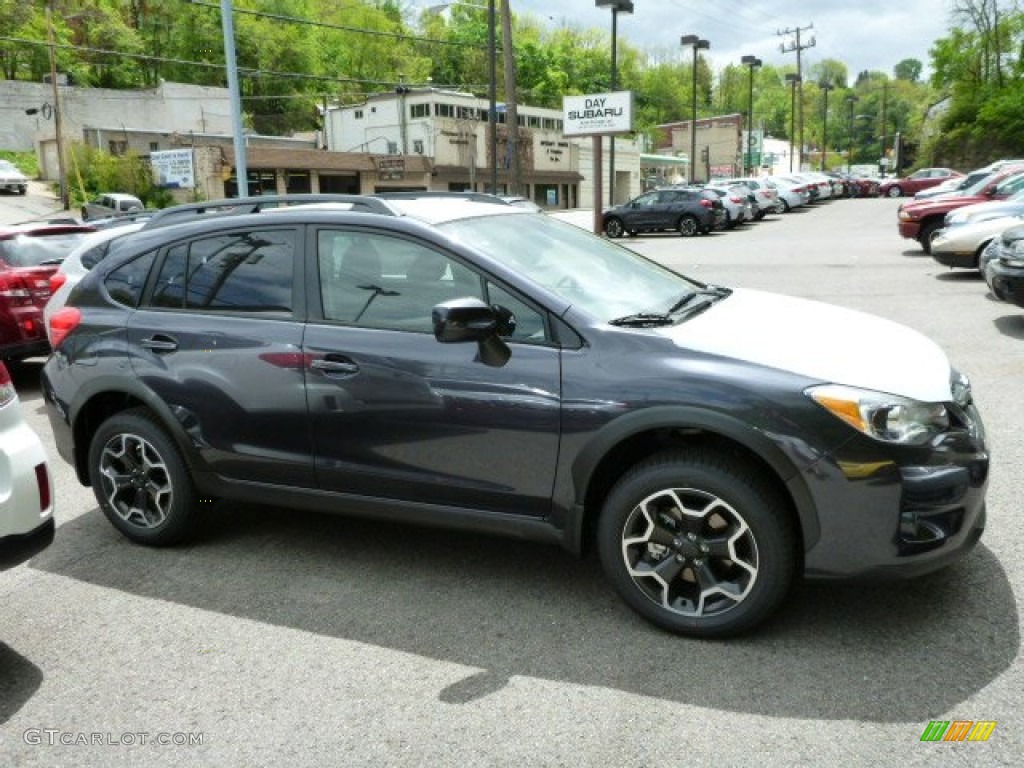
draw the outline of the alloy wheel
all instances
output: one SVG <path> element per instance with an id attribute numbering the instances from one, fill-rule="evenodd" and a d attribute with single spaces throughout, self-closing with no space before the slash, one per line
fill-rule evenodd
<path id="1" fill-rule="evenodd" d="M 628 573 L 634 584 L 646 597 L 666 610 L 688 618 L 718 616 L 731 610 L 744 601 L 758 579 L 758 548 L 751 529 L 737 510 L 719 497 L 702 490 L 669 488 L 652 494 L 639 503 L 628 516 L 621 535 L 621 552 Z"/>
<path id="2" fill-rule="evenodd" d="M 111 437 L 104 446 L 100 457 L 99 472 L 103 486 L 102 491 L 110 507 L 122 520 L 131 525 L 149 529 L 157 527 L 167 519 L 173 500 L 173 489 L 167 464 L 152 444 L 138 435 L 127 433 L 120 433 Z"/>

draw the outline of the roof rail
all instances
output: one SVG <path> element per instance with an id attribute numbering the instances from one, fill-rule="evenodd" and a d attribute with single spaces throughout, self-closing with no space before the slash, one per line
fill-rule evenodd
<path id="1" fill-rule="evenodd" d="M 272 195 L 231 198 L 173 206 L 156 212 L 146 223 L 143 228 L 148 229 L 176 224 L 206 216 L 230 216 L 257 213 L 265 209 L 274 209 L 304 204 L 323 203 L 350 203 L 352 210 L 395 216 L 397 212 L 383 200 L 373 196 L 348 194 L 292 194 L 290 195 Z"/>
<path id="2" fill-rule="evenodd" d="M 412 199 L 436 197 L 459 199 L 510 206 L 509 202 L 496 195 L 488 193 L 465 191 L 423 190 L 421 191 L 386 191 L 375 193 L 374 197 L 386 199 Z"/>

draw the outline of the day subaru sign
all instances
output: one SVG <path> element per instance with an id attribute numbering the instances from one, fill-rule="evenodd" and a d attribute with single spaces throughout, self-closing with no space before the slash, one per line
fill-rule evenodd
<path id="1" fill-rule="evenodd" d="M 564 136 L 609 135 L 632 132 L 633 128 L 633 93 L 628 91 L 610 93 L 563 97 L 564 129 Z"/>

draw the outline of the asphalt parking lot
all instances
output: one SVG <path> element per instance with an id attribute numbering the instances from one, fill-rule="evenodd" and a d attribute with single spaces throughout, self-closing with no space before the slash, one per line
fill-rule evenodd
<path id="1" fill-rule="evenodd" d="M 915 581 L 870 585 L 803 584 L 779 616 L 751 636 L 724 642 L 690 641 L 662 633 L 633 614 L 606 585 L 595 557 L 581 561 L 544 545 L 281 510 L 228 505 L 211 511 L 204 536 L 188 547 L 154 551 L 135 546 L 116 533 L 55 452 L 38 387 L 39 359 L 13 371 L 27 417 L 48 446 L 56 480 L 58 532 L 52 548 L 0 578 L 0 765 L 347 766 L 1019 765 L 1024 745 L 1024 687 L 1017 592 L 1024 588 L 1024 533 L 1015 523 L 1024 491 L 1021 384 L 1024 379 L 1024 310 L 991 300 L 978 274 L 946 270 L 896 234 L 896 199 L 838 200 L 724 233 L 688 239 L 665 233 L 620 242 L 699 279 L 818 299 L 889 317 L 933 337 L 971 379 L 987 425 L 993 457 L 988 530 L 977 548 L 955 567 Z M 996 721 L 988 742 L 930 743 L 919 739 L 931 720 Z M 25 198 L 0 196 L 0 221 L 18 220 L 7 206 Z"/>

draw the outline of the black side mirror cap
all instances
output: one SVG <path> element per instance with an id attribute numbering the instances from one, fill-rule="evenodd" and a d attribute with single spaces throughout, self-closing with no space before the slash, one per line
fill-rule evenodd
<path id="1" fill-rule="evenodd" d="M 507 328 L 510 321 L 508 310 L 493 308 L 477 298 L 467 297 L 447 301 L 437 305 L 431 310 L 435 338 L 442 343 L 477 342 L 480 362 L 492 367 L 500 367 L 506 364 L 510 358 L 511 351 L 498 334 L 500 329 Z M 510 320 L 514 329 L 514 315 Z"/>

